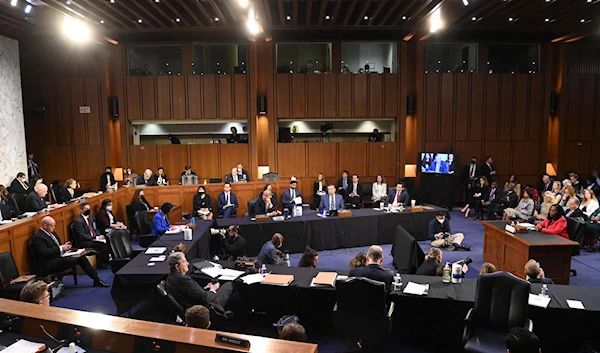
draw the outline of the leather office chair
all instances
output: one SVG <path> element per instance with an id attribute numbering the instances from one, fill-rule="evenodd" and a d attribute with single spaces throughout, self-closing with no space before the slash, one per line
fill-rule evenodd
<path id="1" fill-rule="evenodd" d="M 209 303 L 207 306 L 208 310 L 209 308 L 211 325 L 210 325 L 209 329 L 214 330 L 222 330 L 226 326 L 228 321 L 232 320 L 234 316 L 233 312 L 227 311 L 221 306 L 217 304 Z"/>
<path id="2" fill-rule="evenodd" d="M 74 222 L 70 224 L 70 232 L 69 239 L 71 242 L 74 248 L 79 248 L 78 240 L 76 236 L 75 237 L 74 223 Z"/>
<path id="3" fill-rule="evenodd" d="M 362 202 L 362 208 L 365 208 L 366 205 L 370 205 L 372 207 L 374 203 L 371 199 L 372 197 L 372 183 L 366 182 L 359 182 L 359 184 L 363 186 L 362 187 L 363 192 L 361 196 Z"/>
<path id="4" fill-rule="evenodd" d="M 248 211 L 246 215 L 244 216 L 249 217 L 254 217 L 255 216 L 254 207 L 258 200 L 258 197 L 252 199 L 247 202 Z"/>
<path id="5" fill-rule="evenodd" d="M 336 303 L 334 309 L 334 326 L 346 335 L 356 340 L 362 339 L 363 349 L 367 351 L 379 352 L 383 350 L 383 342 L 391 330 L 392 317 L 395 303 L 387 301 L 387 292 L 385 283 L 365 278 L 351 278 L 336 281 Z M 369 322 L 368 325 L 356 324 Z"/>
<path id="6" fill-rule="evenodd" d="M 125 229 L 114 229 L 105 236 L 109 244 L 111 252 L 113 257 L 110 261 L 110 266 L 113 273 L 117 272 L 133 258 L 141 252 L 141 250 L 135 251 L 132 247 L 129 234 Z"/>
<path id="7" fill-rule="evenodd" d="M 10 281 L 20 276 L 16 264 L 12 255 L 9 251 L 4 253 L 0 254 L 0 292 L 1 296 L 5 298 L 14 299 L 18 300 L 21 291 L 25 285 L 29 283 L 34 281 L 36 279 L 32 279 L 28 281 L 11 284 L 10 285 Z"/>
<path id="8" fill-rule="evenodd" d="M 581 217 L 566 217 L 567 221 L 567 234 L 569 235 L 569 239 L 573 241 L 578 242 L 580 245 L 572 247 L 572 256 L 576 256 L 580 255 L 580 249 L 584 232 L 586 224 L 585 219 Z M 573 269 L 569 269 L 573 276 L 577 276 L 577 271 Z"/>
<path id="9" fill-rule="evenodd" d="M 135 214 L 135 219 L 138 232 L 138 239 L 140 246 L 145 248 L 152 244 L 157 238 L 156 235 L 152 234 L 152 226 L 149 221 L 147 213 L 144 211 L 137 211 Z"/>
<path id="10" fill-rule="evenodd" d="M 45 278 L 49 276 L 53 280 L 62 280 L 63 277 L 70 273 L 72 274 L 74 283 L 76 285 L 78 285 L 76 266 L 71 267 L 73 268 L 62 270 L 64 271 L 54 273 L 50 273 L 42 272 L 39 267 L 39 263 L 38 263 L 34 252 L 32 247 L 32 243 L 33 242 L 29 241 L 28 246 L 30 257 L 33 263 L 34 272 L 37 276 Z"/>
<path id="11" fill-rule="evenodd" d="M 179 303 L 175 299 L 173 296 L 167 293 L 166 288 L 165 281 L 163 280 L 156 286 L 156 290 L 160 297 L 167 301 L 169 309 L 169 314 L 168 319 L 169 323 L 174 323 L 180 325 L 185 325 L 185 311 Z"/>
<path id="12" fill-rule="evenodd" d="M 480 275 L 477 280 L 477 284 L 474 307 L 467 314 L 463 337 L 464 351 L 472 353 L 485 352 L 506 352 L 505 339 L 510 329 L 514 327 L 523 327 L 532 332 L 533 324 L 531 320 L 527 319 L 528 307 L 528 301 L 530 290 L 530 283 L 505 272 L 497 272 L 490 274 Z"/>
<path id="13" fill-rule="evenodd" d="M 181 177 L 181 184 L 184 185 L 194 185 L 199 184 L 199 179 L 197 175 L 185 175 Z"/>
<path id="14" fill-rule="evenodd" d="M 9 195 L 9 202 L 13 210 L 17 216 L 23 215 L 25 196 L 26 195 L 13 193 Z"/>
<path id="15" fill-rule="evenodd" d="M 3 220 L 9 220 L 15 217 L 17 217 L 16 216 L 11 205 L 10 204 L 10 199 L 8 204 L 1 204 L 0 202 L 0 212 Z"/>
<path id="16" fill-rule="evenodd" d="M 135 213 L 133 209 L 132 210 L 131 205 L 126 205 L 125 207 L 125 211 L 128 223 L 128 227 L 131 233 L 133 234 L 137 234 L 137 227 L 135 219 Z"/>
<path id="17" fill-rule="evenodd" d="M 280 181 L 280 177 L 278 173 L 270 172 L 268 173 L 263 174 L 263 182 L 273 182 Z"/>

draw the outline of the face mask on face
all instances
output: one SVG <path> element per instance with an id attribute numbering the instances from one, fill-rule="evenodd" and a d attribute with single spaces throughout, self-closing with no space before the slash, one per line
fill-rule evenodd
<path id="1" fill-rule="evenodd" d="M 445 220 L 446 219 L 437 219 L 440 224 L 443 224 Z"/>
<path id="2" fill-rule="evenodd" d="M 145 195 L 140 195 L 140 197 L 143 201 L 145 199 Z"/>
<path id="3" fill-rule="evenodd" d="M 198 190 L 198 194 L 203 195 L 205 194 L 205 192 L 200 190 L 199 192 Z"/>
<path id="4" fill-rule="evenodd" d="M 106 210 L 108 211 L 112 211 L 112 206 L 106 206 Z"/>
<path id="5" fill-rule="evenodd" d="M 84 213 L 85 216 L 89 216 L 91 214 L 91 210 L 87 209 L 89 210 L 85 210 Z"/>

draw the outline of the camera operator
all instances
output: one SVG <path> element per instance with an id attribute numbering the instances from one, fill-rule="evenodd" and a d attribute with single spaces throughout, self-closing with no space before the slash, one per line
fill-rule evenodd
<path id="1" fill-rule="evenodd" d="M 464 239 L 464 235 L 461 233 L 452 234 L 449 222 L 446 218 L 444 211 L 436 211 L 436 219 L 434 219 L 429 223 L 428 232 L 429 237 L 432 239 L 431 244 L 434 247 L 441 248 L 445 248 L 450 251 L 457 249 L 462 249 L 470 252 L 470 248 L 462 246 L 461 244 Z"/>
<path id="2" fill-rule="evenodd" d="M 222 252 L 224 260 L 235 260 L 239 257 L 242 257 L 246 255 L 245 250 L 245 239 L 239 235 L 239 225 L 230 225 L 227 231 L 220 233 L 221 238 Z"/>
<path id="3" fill-rule="evenodd" d="M 436 276 L 436 270 L 441 267 L 441 263 L 443 258 L 442 251 L 439 249 L 434 247 L 429 249 L 428 255 L 425 256 L 425 260 L 417 270 L 415 275 Z"/>

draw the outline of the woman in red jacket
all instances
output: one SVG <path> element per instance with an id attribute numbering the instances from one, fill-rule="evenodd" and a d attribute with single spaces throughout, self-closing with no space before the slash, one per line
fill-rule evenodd
<path id="1" fill-rule="evenodd" d="M 541 222 L 540 224 L 536 225 L 535 229 L 544 233 L 547 233 L 563 237 L 564 238 L 569 239 L 567 232 L 567 221 L 564 216 L 564 212 L 563 208 L 558 205 L 553 205 L 550 209 L 548 218 Z"/>

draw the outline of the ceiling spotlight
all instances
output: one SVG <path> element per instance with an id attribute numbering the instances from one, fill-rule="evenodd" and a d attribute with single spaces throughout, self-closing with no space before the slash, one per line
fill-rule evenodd
<path id="1" fill-rule="evenodd" d="M 438 9 L 431 15 L 430 24 L 430 32 L 433 33 L 437 32 L 438 30 L 442 28 L 443 24 L 441 17 L 441 11 L 442 10 Z"/>
<path id="2" fill-rule="evenodd" d="M 90 38 L 90 32 L 88 26 L 84 23 L 78 20 L 73 19 L 65 15 L 63 26 L 63 34 L 70 39 L 76 42 L 80 43 L 88 41 Z"/>
<path id="3" fill-rule="evenodd" d="M 143 22 L 142 19 L 138 19 L 137 22 L 138 23 L 142 23 Z"/>
<path id="4" fill-rule="evenodd" d="M 464 6 L 468 6 L 469 5 L 469 1 L 467 0 L 462 0 L 462 1 L 464 5 Z"/>
<path id="5" fill-rule="evenodd" d="M 27 15 L 28 14 L 31 12 L 32 8 L 32 6 L 28 4 L 25 8 L 24 11 Z"/>
<path id="6" fill-rule="evenodd" d="M 289 21 L 291 20 L 291 16 L 287 15 L 289 16 L 286 16 L 286 20 Z"/>
<path id="7" fill-rule="evenodd" d="M 249 2 L 248 0 L 239 0 L 239 4 L 242 8 L 246 8 L 248 6 Z"/>
<path id="8" fill-rule="evenodd" d="M 103 24 L 104 24 L 104 20 L 100 20 L 100 23 Z"/>
<path id="9" fill-rule="evenodd" d="M 217 17 L 215 17 L 214 20 L 215 22 L 219 22 L 219 18 Z"/>
<path id="10" fill-rule="evenodd" d="M 364 16 L 363 18 L 364 20 L 368 20 L 369 19 L 368 16 Z"/>
<path id="11" fill-rule="evenodd" d="M 326 20 L 330 20 L 330 16 L 328 15 L 326 15 L 325 18 Z"/>
<path id="12" fill-rule="evenodd" d="M 17 6 L 18 0 L 11 0 L 11 5 L 13 6 Z"/>
<path id="13" fill-rule="evenodd" d="M 592 3 L 592 0 L 587 0 L 587 3 Z"/>
<path id="14" fill-rule="evenodd" d="M 109 0 L 111 1 L 109 2 L 114 4 L 115 2 L 115 0 Z"/>
<path id="15" fill-rule="evenodd" d="M 402 16 L 402 20 L 406 20 L 408 18 L 406 16 Z"/>
<path id="16" fill-rule="evenodd" d="M 472 17 L 472 21 L 476 21 L 478 19 L 476 17 Z"/>
<path id="17" fill-rule="evenodd" d="M 69 5 L 72 3 L 70 1 L 66 1 L 66 4 Z"/>
<path id="18" fill-rule="evenodd" d="M 551 19 L 547 18 L 546 17 L 545 22 L 549 22 L 550 20 Z"/>
<path id="19" fill-rule="evenodd" d="M 260 31 L 260 27 L 257 20 L 253 18 L 249 18 L 247 22 L 247 27 L 250 33 L 255 35 L 256 33 L 257 35 Z"/>
<path id="20" fill-rule="evenodd" d="M 161 1 L 159 0 L 154 0 L 155 3 L 159 3 Z"/>
<path id="21" fill-rule="evenodd" d="M 176 17 L 175 22 L 179 23 L 181 21 L 180 18 L 177 18 Z"/>
<path id="22" fill-rule="evenodd" d="M 513 18 L 511 17 L 507 19 L 509 20 L 507 21 L 512 22 L 513 20 Z"/>
<path id="23" fill-rule="evenodd" d="M 580 22 L 583 23 L 585 22 L 585 19 L 581 19 Z"/>

